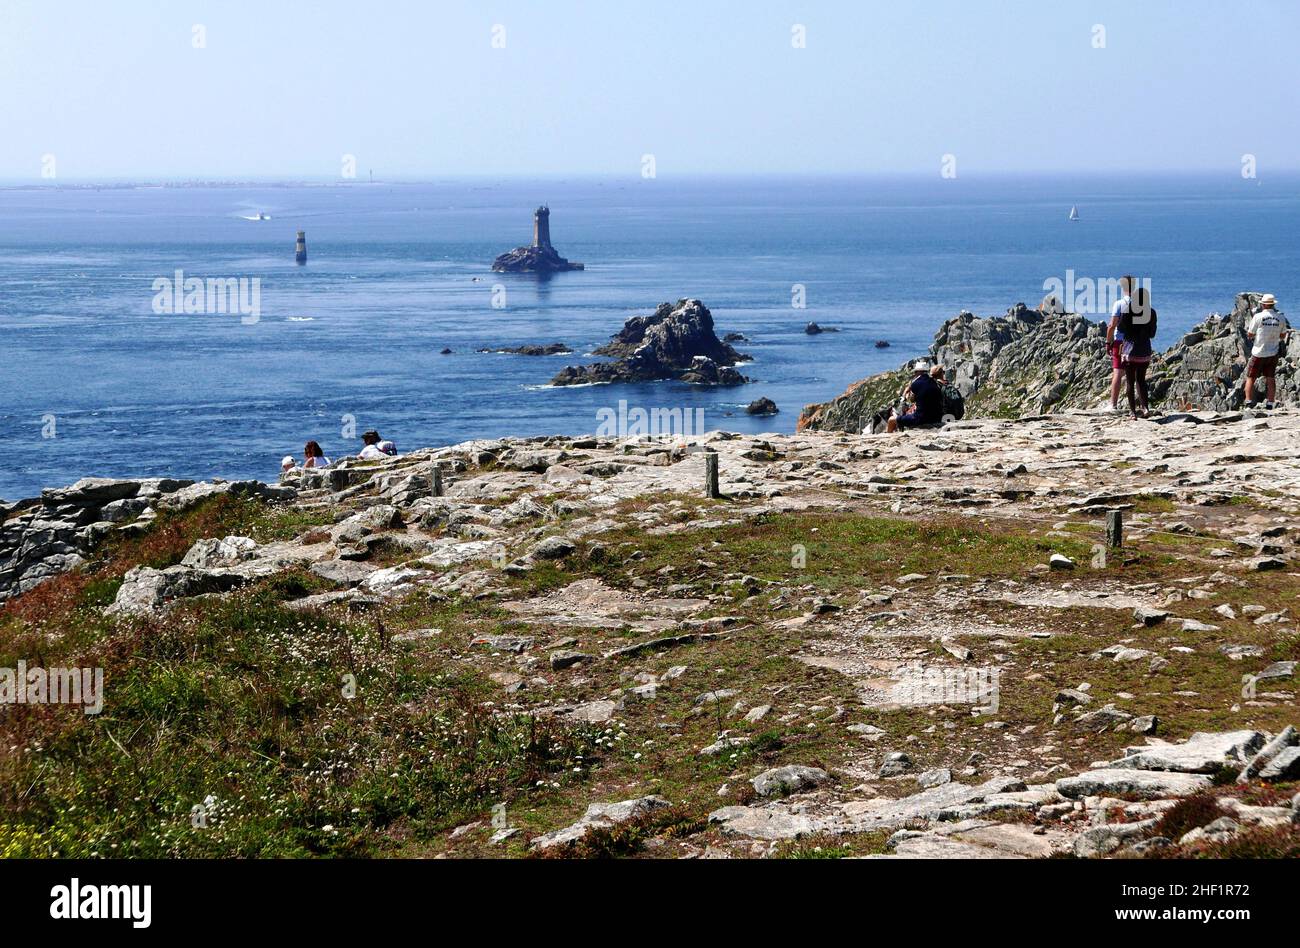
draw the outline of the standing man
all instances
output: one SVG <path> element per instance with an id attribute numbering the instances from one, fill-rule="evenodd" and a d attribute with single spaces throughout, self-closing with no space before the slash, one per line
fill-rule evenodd
<path id="1" fill-rule="evenodd" d="M 1276 303 L 1274 295 L 1265 293 L 1260 298 L 1260 308 L 1247 325 L 1247 338 L 1253 342 L 1251 356 L 1247 364 L 1244 394 L 1245 406 L 1250 409 L 1256 406 L 1255 393 L 1256 377 L 1265 378 L 1267 399 L 1265 405 L 1266 410 L 1274 408 L 1276 390 L 1275 373 L 1281 347 L 1289 335 L 1289 326 L 1285 317 L 1275 309 Z"/>
<path id="2" fill-rule="evenodd" d="M 1122 317 L 1130 312 L 1132 295 L 1136 279 L 1129 274 L 1120 278 L 1119 284 L 1122 295 L 1112 306 L 1106 334 L 1107 349 L 1112 361 L 1112 379 L 1110 393 L 1110 410 L 1118 413 L 1120 392 L 1126 376 L 1121 357 L 1124 339 L 1119 327 Z"/>

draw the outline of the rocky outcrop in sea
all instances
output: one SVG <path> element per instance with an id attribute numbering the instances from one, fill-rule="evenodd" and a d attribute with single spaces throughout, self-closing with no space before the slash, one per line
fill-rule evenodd
<path id="1" fill-rule="evenodd" d="M 532 356 L 545 356 L 563 354 L 569 354 L 574 351 L 561 341 L 549 344 L 528 344 L 516 347 L 481 348 L 477 351 L 481 353 L 512 354 Z"/>
<path id="2" fill-rule="evenodd" d="M 543 273 L 584 270 L 584 263 L 572 262 L 561 256 L 551 247 L 528 246 L 516 248 L 500 255 L 495 259 L 492 268 L 492 272 L 532 272 Z"/>
<path id="3" fill-rule="evenodd" d="M 613 357 L 614 361 L 577 367 L 569 366 L 556 375 L 550 384 L 558 386 L 581 384 L 675 380 L 704 385 L 737 385 L 750 381 L 732 366 L 751 359 L 717 337 L 710 311 L 699 299 L 683 299 L 674 303 L 662 303 L 651 315 L 630 317 L 609 343 L 595 350 L 595 354 Z"/>
<path id="4" fill-rule="evenodd" d="M 1105 324 L 1077 314 L 1040 312 L 1019 303 L 1003 316 L 982 318 L 965 311 L 945 322 L 935 335 L 927 357 L 946 369 L 948 378 L 966 398 L 966 417 L 1008 418 L 1074 409 L 1089 409 L 1107 405 L 1112 368 L 1105 346 Z M 1232 411 L 1243 406 L 1242 379 L 1250 349 L 1244 329 L 1258 306 L 1259 292 L 1238 293 L 1233 311 L 1226 315 L 1212 314 L 1153 359 L 1148 378 L 1151 404 L 1167 410 Z M 910 373 L 910 360 L 898 369 L 861 380 L 832 401 L 805 407 L 799 423 L 801 428 L 860 432 L 874 413 L 891 404 Z M 1278 366 L 1278 399 L 1291 402 L 1300 399 L 1300 383 L 1295 356 L 1284 356 Z"/>

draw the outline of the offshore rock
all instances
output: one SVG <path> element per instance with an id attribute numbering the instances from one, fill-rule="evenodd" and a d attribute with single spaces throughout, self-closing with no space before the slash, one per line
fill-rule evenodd
<path id="1" fill-rule="evenodd" d="M 682 299 L 675 304 L 663 303 L 651 315 L 631 317 L 608 344 L 596 350 L 596 354 L 614 357 L 616 361 L 577 367 L 567 367 L 555 376 L 551 384 L 556 386 L 582 384 L 667 380 L 671 379 L 706 385 L 736 385 L 749 381 L 731 366 L 750 359 L 716 337 L 711 311 L 698 299 Z"/>

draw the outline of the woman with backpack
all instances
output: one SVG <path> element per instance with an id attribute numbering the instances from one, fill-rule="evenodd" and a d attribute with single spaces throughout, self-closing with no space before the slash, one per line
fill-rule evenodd
<path id="1" fill-rule="evenodd" d="M 1125 374 L 1130 415 L 1133 419 L 1150 417 L 1148 397 L 1147 371 L 1153 355 L 1152 341 L 1157 330 L 1157 315 L 1150 302 L 1149 290 L 1143 286 L 1134 290 L 1129 307 L 1116 317 L 1117 322 L 1115 336 L 1119 349 L 1120 362 Z"/>

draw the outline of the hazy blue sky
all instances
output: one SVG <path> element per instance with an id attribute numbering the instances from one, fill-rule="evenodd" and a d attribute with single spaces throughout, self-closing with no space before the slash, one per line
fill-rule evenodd
<path id="1" fill-rule="evenodd" d="M 937 172 L 943 155 L 955 154 L 961 175 L 998 171 L 1238 169 L 1245 152 L 1257 156 L 1260 175 L 1300 166 L 1300 79 L 1297 75 L 1300 5 L 1295 0 L 1091 2 L 1080 0 L 890 0 L 737 0 L 631 0 L 522 2 L 187 0 L 1 0 L 0 5 L 0 178 L 40 180 L 43 155 L 54 154 L 59 181 L 99 177 L 338 177 L 345 153 L 381 178 L 462 174 L 640 174 L 642 155 L 655 155 L 658 176 L 687 173 L 846 172 Z M 791 46 L 794 24 L 806 26 L 806 49 Z M 206 27 L 206 48 L 194 48 L 194 25 Z M 496 24 L 504 27 L 505 48 L 492 48 Z M 1105 48 L 1093 47 L 1096 24 L 1105 27 Z"/>

